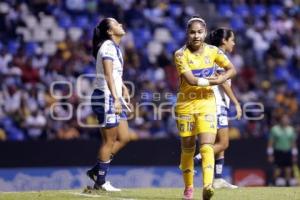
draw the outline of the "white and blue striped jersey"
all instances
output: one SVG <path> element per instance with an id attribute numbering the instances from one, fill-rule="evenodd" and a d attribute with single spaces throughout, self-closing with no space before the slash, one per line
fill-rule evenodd
<path id="1" fill-rule="evenodd" d="M 216 105 L 218 106 L 222 106 L 228 108 L 229 108 L 230 104 L 230 99 L 226 94 L 222 87 L 218 85 L 216 85 L 211 88 L 213 89 L 216 101 Z M 216 64 L 216 68 L 215 70 L 220 73 L 224 72 L 224 69 L 220 67 L 219 68 Z M 231 80 L 227 80 L 226 82 L 231 86 Z"/>
<path id="2" fill-rule="evenodd" d="M 119 46 L 118 46 L 111 40 L 105 40 L 99 49 L 97 54 L 96 65 L 96 73 L 95 88 L 100 90 L 104 92 L 105 96 L 110 96 L 111 94 L 104 76 L 103 60 L 108 59 L 112 60 L 113 62 L 113 70 L 112 75 L 115 83 L 116 91 L 118 97 L 122 97 L 122 88 L 123 80 L 122 82 L 123 68 L 123 60 L 122 53 Z"/>

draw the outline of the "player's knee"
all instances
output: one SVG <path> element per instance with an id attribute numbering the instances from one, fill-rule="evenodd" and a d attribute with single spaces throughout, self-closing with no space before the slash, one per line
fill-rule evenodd
<path id="1" fill-rule="evenodd" d="M 183 147 L 182 145 L 181 150 L 181 162 L 179 167 L 182 171 L 184 173 L 188 173 L 193 172 L 194 168 L 193 161 L 194 153 L 195 155 L 196 146 L 188 147 Z"/>
<path id="2" fill-rule="evenodd" d="M 211 153 L 213 153 L 213 146 L 210 144 L 202 144 L 200 147 L 200 152 L 203 158 L 203 155 Z"/>
<path id="3" fill-rule="evenodd" d="M 229 146 L 229 141 L 227 140 L 223 140 L 225 141 L 221 141 L 222 151 L 226 150 Z"/>
<path id="4" fill-rule="evenodd" d="M 196 148 L 195 146 L 189 147 L 187 147 L 181 146 L 181 152 L 187 154 L 193 154 L 194 156 Z"/>

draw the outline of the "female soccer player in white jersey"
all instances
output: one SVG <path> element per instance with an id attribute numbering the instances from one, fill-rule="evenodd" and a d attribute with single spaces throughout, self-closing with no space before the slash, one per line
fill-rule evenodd
<path id="1" fill-rule="evenodd" d="M 234 189 L 238 187 L 231 184 L 226 181 L 223 177 L 224 151 L 228 148 L 229 144 L 228 127 L 228 112 L 231 99 L 234 104 L 237 112 L 237 118 L 240 119 L 242 111 L 240 105 L 231 88 L 231 81 L 227 80 L 224 84 L 215 86 L 213 88 L 215 95 L 217 107 L 217 134 L 216 143 L 214 144 L 215 160 L 215 179 L 214 177 L 213 187 L 217 189 L 220 188 L 227 188 Z M 234 34 L 232 30 L 224 28 L 220 28 L 211 32 L 209 36 L 209 44 L 219 47 L 224 53 L 231 53 L 235 44 L 234 38 Z M 224 69 L 219 67 L 216 64 L 216 69 L 217 73 L 222 74 L 224 71 Z M 195 158 L 195 163 L 201 161 L 201 156 L 199 153 Z"/>
<path id="2" fill-rule="evenodd" d="M 105 179 L 109 168 L 112 154 L 116 153 L 129 139 L 130 137 L 126 115 L 122 108 L 126 103 L 122 96 L 129 102 L 129 96 L 128 91 L 122 80 L 123 68 L 123 60 L 122 53 L 119 47 L 121 39 L 125 34 L 125 32 L 121 24 L 113 18 L 105 18 L 95 27 L 93 35 L 93 55 L 96 60 L 96 76 L 95 87 L 91 99 L 93 111 L 96 115 L 101 128 L 102 143 L 99 149 L 97 162 L 94 167 L 87 171 L 87 175 L 95 182 L 94 187 L 96 189 L 101 189 L 107 191 L 120 191 L 120 189 L 114 187 Z M 121 138 L 121 143 L 116 140 Z"/>

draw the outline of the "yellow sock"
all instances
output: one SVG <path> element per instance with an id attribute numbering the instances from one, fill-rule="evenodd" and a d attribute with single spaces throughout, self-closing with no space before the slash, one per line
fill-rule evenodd
<path id="1" fill-rule="evenodd" d="M 191 148 L 183 148 L 182 146 L 181 153 L 181 158 L 180 169 L 182 170 L 185 187 L 193 187 L 194 169 L 194 161 L 193 159 L 195 151 L 195 146 Z"/>
<path id="2" fill-rule="evenodd" d="M 212 184 L 214 175 L 214 161 L 215 163 L 214 156 L 214 151 L 212 145 L 208 144 L 204 144 L 200 146 L 200 151 L 202 158 L 202 168 L 203 182 L 203 186 L 205 187 Z"/>

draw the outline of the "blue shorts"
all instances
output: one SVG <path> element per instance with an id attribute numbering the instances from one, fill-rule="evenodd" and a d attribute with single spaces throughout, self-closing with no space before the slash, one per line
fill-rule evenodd
<path id="1" fill-rule="evenodd" d="M 218 106 L 217 104 L 217 129 L 224 128 L 228 128 L 228 111 L 229 109 L 227 107 L 223 106 Z"/>
<path id="2" fill-rule="evenodd" d="M 127 115 L 124 108 L 123 109 L 122 113 L 119 115 L 115 114 L 115 111 L 113 106 L 114 104 L 114 100 L 111 95 L 106 95 L 102 90 L 96 89 L 95 89 L 92 94 L 91 99 L 92 109 L 95 114 L 96 114 L 100 127 L 110 128 L 119 126 L 118 125 L 120 120 L 127 120 Z"/>

